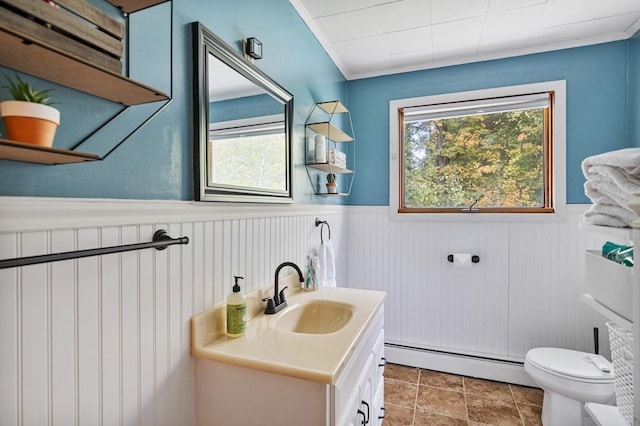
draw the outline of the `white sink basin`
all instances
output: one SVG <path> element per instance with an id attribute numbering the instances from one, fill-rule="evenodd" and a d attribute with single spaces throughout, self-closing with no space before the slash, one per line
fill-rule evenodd
<path id="1" fill-rule="evenodd" d="M 278 330 L 296 333 L 313 334 L 326 334 L 333 333 L 342 329 L 351 321 L 355 311 L 355 306 L 350 304 L 327 300 L 317 299 L 304 303 L 294 305 L 286 309 L 282 314 L 275 322 L 274 327 Z"/>

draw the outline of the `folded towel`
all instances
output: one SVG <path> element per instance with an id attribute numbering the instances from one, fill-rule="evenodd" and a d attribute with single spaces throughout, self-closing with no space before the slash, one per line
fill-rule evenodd
<path id="1" fill-rule="evenodd" d="M 631 194 L 640 192 L 640 175 L 632 175 L 627 173 L 622 169 L 610 166 L 590 166 L 585 170 L 583 170 L 586 178 L 590 180 L 610 182 L 620 187 L 622 191 L 628 194 Z"/>
<path id="2" fill-rule="evenodd" d="M 585 194 L 596 204 L 601 204 L 619 206 L 633 213 L 633 211 L 629 206 L 629 200 L 637 194 L 627 194 L 619 187 L 612 182 L 589 180 L 584 184 Z"/>
<path id="3" fill-rule="evenodd" d="M 629 227 L 632 222 L 636 219 L 635 213 L 619 206 L 599 204 L 594 204 L 584 213 L 583 218 L 585 222 L 594 225 L 598 225 L 616 227 Z"/>
<path id="4" fill-rule="evenodd" d="M 334 252 L 331 240 L 327 240 L 322 242 L 320 249 L 320 275 L 321 285 L 327 287 L 336 287 L 335 272 L 335 263 Z"/>
<path id="5" fill-rule="evenodd" d="M 582 163 L 582 167 L 586 177 L 588 178 L 587 173 L 588 168 L 592 166 L 611 166 L 621 169 L 629 175 L 640 175 L 640 148 L 628 148 L 596 155 L 585 158 Z"/>

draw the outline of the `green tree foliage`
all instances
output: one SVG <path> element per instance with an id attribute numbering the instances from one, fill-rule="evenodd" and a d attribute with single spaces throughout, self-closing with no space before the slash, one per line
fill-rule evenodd
<path id="1" fill-rule="evenodd" d="M 535 109 L 475 115 L 405 123 L 404 178 L 406 207 L 466 207 L 479 198 L 478 205 L 482 207 L 529 207 L 542 206 L 544 202 L 543 152 L 544 148 L 544 113 L 541 109 Z"/>
<path id="2" fill-rule="evenodd" d="M 213 152 L 210 173 L 210 180 L 216 183 L 250 187 L 255 187 L 273 190 L 286 190 L 286 142 L 284 134 L 248 136 L 226 139 L 214 140 L 210 148 Z"/>

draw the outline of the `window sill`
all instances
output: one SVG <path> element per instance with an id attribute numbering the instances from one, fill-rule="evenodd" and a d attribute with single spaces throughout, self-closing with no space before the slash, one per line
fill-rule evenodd
<path id="1" fill-rule="evenodd" d="M 404 221 L 444 222 L 503 222 L 512 222 L 557 223 L 566 221 L 566 210 L 563 205 L 562 207 L 556 207 L 554 213 L 461 213 L 398 213 L 397 208 L 391 207 L 389 209 L 391 220 Z"/>

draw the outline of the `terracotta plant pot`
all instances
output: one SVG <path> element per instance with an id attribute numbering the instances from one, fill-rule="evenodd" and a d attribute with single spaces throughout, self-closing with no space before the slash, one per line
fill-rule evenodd
<path id="1" fill-rule="evenodd" d="M 329 194 L 336 194 L 338 193 L 337 189 L 337 185 L 334 181 L 333 183 L 328 183 L 326 184 L 327 190 Z"/>
<path id="2" fill-rule="evenodd" d="M 47 147 L 52 147 L 55 133 L 60 121 L 60 114 L 58 110 L 50 106 L 36 103 L 20 101 L 4 101 L 0 103 L 0 114 L 4 121 L 8 139 L 12 141 L 25 143 L 38 146 Z"/>

